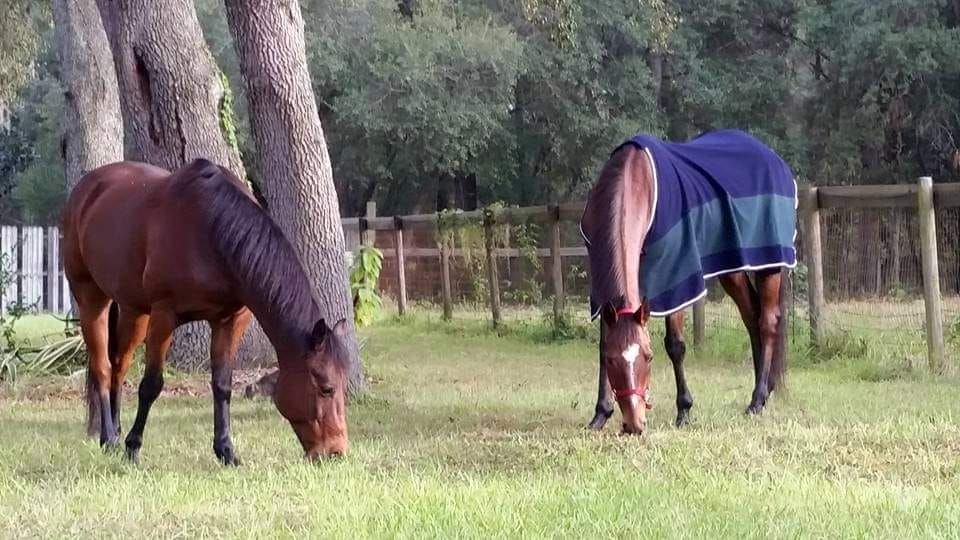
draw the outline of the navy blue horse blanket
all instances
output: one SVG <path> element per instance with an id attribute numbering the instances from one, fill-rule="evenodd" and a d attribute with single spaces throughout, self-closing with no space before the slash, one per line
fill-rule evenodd
<path id="1" fill-rule="evenodd" d="M 781 267 L 792 268 L 796 265 L 795 239 L 796 229 L 797 187 L 789 166 L 771 149 L 747 133 L 734 130 L 723 130 L 705 133 L 685 143 L 666 142 L 647 135 L 637 135 L 619 146 L 631 144 L 647 151 L 652 160 L 655 173 L 655 209 L 652 222 L 644 243 L 640 272 L 641 288 L 649 302 L 652 315 L 664 316 L 688 306 L 706 294 L 705 280 L 725 273 Z M 592 316 L 598 314 L 600 306 L 591 304 Z"/>

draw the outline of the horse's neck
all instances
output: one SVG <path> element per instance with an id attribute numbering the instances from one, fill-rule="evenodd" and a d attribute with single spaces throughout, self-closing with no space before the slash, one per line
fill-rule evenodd
<path id="1" fill-rule="evenodd" d="M 619 277 L 623 280 L 621 284 L 625 305 L 636 308 L 641 305 L 642 297 L 639 276 L 643 245 L 650 227 L 654 212 L 656 188 L 652 165 L 645 151 L 637 149 L 628 159 L 620 181 L 624 184 L 620 191 L 622 199 L 619 208 L 620 216 L 615 222 L 619 224 L 619 229 L 615 233 L 618 237 L 619 248 L 618 261 L 620 268 Z"/>
<path id="2" fill-rule="evenodd" d="M 314 309 L 312 313 L 292 313 L 281 306 L 272 306 L 268 300 L 257 295 L 249 295 L 245 302 L 261 326 L 265 334 L 275 349 L 280 361 L 303 357 L 306 353 L 313 325 L 319 318 L 318 309 Z"/>

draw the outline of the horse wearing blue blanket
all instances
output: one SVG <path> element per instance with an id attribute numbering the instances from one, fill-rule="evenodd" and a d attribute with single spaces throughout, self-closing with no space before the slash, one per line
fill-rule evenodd
<path id="1" fill-rule="evenodd" d="M 795 245 L 797 189 L 790 167 L 773 150 L 746 133 L 730 130 L 708 132 L 686 143 L 667 142 L 640 134 L 621 144 L 606 162 L 589 196 L 580 225 L 588 250 L 591 272 L 591 316 L 601 318 L 600 358 L 598 400 L 590 428 L 601 429 L 612 414 L 614 399 L 621 409 L 624 433 L 642 433 L 646 425 L 646 410 L 651 407 L 649 388 L 653 353 L 647 325 L 650 315 L 666 317 L 665 347 L 673 365 L 677 388 L 677 426 L 687 423 L 693 402 L 684 374 L 683 310 L 706 294 L 706 280 L 715 276 L 736 304 L 750 338 L 756 382 L 747 413 L 760 414 L 770 393 L 782 382 L 786 367 L 785 333 L 786 314 L 781 310 L 790 269 L 796 265 Z M 755 274 L 752 283 L 747 272 Z"/>

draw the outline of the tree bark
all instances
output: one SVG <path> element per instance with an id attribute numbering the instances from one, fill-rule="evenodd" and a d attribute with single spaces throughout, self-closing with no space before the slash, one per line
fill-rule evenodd
<path id="1" fill-rule="evenodd" d="M 68 190 L 73 188 L 85 172 L 123 159 L 123 129 L 116 75 L 107 38 L 95 0 L 53 0 L 53 11 L 57 46 L 60 62 L 60 78 L 65 91 L 65 120 L 62 150 L 65 166 L 65 177 Z"/>
<path id="2" fill-rule="evenodd" d="M 226 95 L 220 72 L 204 40 L 192 0 L 96 0 L 110 44 L 118 80 L 129 159 L 147 162 L 173 171 L 190 160 L 201 157 L 227 166 L 242 179 L 246 181 L 246 174 L 237 149 L 229 145 L 226 133 L 224 99 Z M 209 360 L 209 327 L 202 323 L 194 323 L 178 328 L 168 358 L 175 366 L 194 369 Z M 275 356 L 262 332 L 255 323 L 247 333 L 238 355 L 238 362 L 242 364 L 260 363 Z"/>
<path id="3" fill-rule="evenodd" d="M 257 169 L 272 216 L 298 252 L 313 286 L 323 315 L 331 323 L 343 317 L 352 323 L 347 341 L 351 352 L 349 381 L 351 392 L 358 392 L 363 386 L 363 374 L 352 326 L 353 316 L 346 276 L 343 232 L 330 161 L 306 63 L 302 13 L 297 0 L 226 0 L 227 15 L 246 85 L 252 132 L 258 151 Z"/>

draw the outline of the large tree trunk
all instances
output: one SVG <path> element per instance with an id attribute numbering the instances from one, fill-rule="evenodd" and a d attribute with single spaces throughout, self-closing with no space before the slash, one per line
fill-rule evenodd
<path id="1" fill-rule="evenodd" d="M 150 163 L 172 170 L 195 158 L 202 157 L 227 166 L 243 180 L 246 176 L 238 151 L 230 145 L 223 129 L 225 89 L 218 69 L 204 40 L 192 0 L 97 0 L 112 51 L 118 79 L 129 158 Z M 196 368 L 209 359 L 209 327 L 202 323 L 195 323 L 178 328 L 169 356 L 170 361 L 179 367 Z M 237 358 L 241 365 L 260 362 L 274 356 L 257 324 L 248 332 Z"/>
<path id="2" fill-rule="evenodd" d="M 330 161 L 306 64 L 302 13 L 297 0 L 226 0 L 227 15 L 246 85 L 252 132 L 258 151 L 257 169 L 271 215 L 297 250 L 313 285 L 324 316 L 331 322 L 344 318 L 352 322 L 353 318 L 346 277 L 343 232 Z M 350 389 L 354 393 L 363 386 L 362 370 L 351 324 L 351 334 L 348 339 L 351 351 Z"/>
<path id="3" fill-rule="evenodd" d="M 65 177 L 68 190 L 72 188 L 86 172 L 123 159 L 123 129 L 116 75 L 109 45 L 95 0 L 53 0 L 56 39 L 60 62 L 60 78 L 65 91 L 65 121 L 62 149 L 65 166 Z"/>

